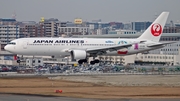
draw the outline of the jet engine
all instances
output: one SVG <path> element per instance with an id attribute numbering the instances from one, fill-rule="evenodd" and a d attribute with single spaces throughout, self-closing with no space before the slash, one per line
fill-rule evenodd
<path id="1" fill-rule="evenodd" d="M 72 49 L 71 54 L 72 59 L 86 59 L 87 58 L 87 54 L 85 50 L 73 50 Z"/>

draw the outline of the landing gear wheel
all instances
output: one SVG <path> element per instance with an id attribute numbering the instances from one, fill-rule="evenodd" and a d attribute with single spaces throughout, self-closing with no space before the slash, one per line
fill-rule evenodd
<path id="1" fill-rule="evenodd" d="M 81 64 L 84 62 L 81 60 L 79 60 L 78 63 Z"/>
<path id="2" fill-rule="evenodd" d="M 100 61 L 97 59 L 94 60 L 95 63 L 99 63 Z"/>
<path id="3" fill-rule="evenodd" d="M 86 63 L 87 63 L 87 59 L 84 59 L 83 62 Z"/>
<path id="4" fill-rule="evenodd" d="M 80 64 L 87 63 L 87 59 L 81 59 L 83 60 L 79 60 L 78 63 Z"/>
<path id="5" fill-rule="evenodd" d="M 95 64 L 95 61 L 90 61 L 90 64 L 93 65 Z"/>

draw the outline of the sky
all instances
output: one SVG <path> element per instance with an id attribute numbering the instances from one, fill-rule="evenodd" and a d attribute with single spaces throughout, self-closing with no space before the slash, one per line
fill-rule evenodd
<path id="1" fill-rule="evenodd" d="M 43 17 L 46 19 L 51 18 L 56 18 L 60 20 L 58 21 L 72 21 L 76 18 L 82 18 L 84 22 L 85 21 L 89 21 L 101 19 L 103 23 L 104 22 L 109 22 L 113 21 L 122 22 L 143 21 L 153 21 L 161 12 L 166 11 L 170 12 L 169 16 L 168 21 L 172 20 L 174 23 L 179 22 L 180 24 L 180 0 L 0 0 L 0 18 L 12 18 L 12 14 L 15 12 L 17 21 L 36 21 L 36 22 L 40 21 L 40 18 Z"/>

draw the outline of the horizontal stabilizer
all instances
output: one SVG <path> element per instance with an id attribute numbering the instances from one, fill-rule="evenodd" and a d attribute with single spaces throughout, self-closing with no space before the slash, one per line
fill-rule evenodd
<path id="1" fill-rule="evenodd" d="M 168 44 L 177 43 L 175 42 L 162 42 L 164 43 L 160 43 L 148 45 L 148 47 L 155 47 L 164 45 Z"/>

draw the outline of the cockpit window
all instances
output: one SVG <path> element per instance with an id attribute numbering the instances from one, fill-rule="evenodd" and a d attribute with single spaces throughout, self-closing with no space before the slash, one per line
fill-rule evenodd
<path id="1" fill-rule="evenodd" d="M 15 42 L 11 42 L 7 44 L 16 45 L 16 43 Z"/>

